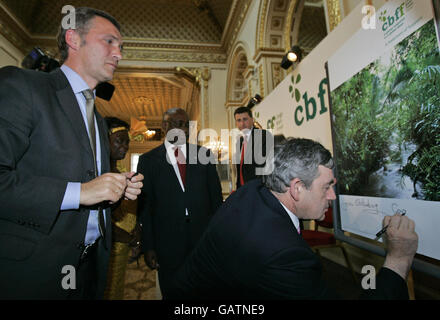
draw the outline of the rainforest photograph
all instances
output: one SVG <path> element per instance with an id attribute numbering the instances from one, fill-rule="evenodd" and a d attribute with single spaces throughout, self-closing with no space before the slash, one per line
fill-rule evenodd
<path id="1" fill-rule="evenodd" d="M 431 20 L 391 49 L 386 52 L 331 93 L 332 125 L 339 194 L 405 199 L 415 199 L 431 201 L 440 201 L 440 65 L 439 44 L 435 28 L 435 22 Z"/>

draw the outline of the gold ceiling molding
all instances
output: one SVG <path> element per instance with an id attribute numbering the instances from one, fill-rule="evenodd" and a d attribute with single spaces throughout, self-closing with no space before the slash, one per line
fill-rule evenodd
<path id="1" fill-rule="evenodd" d="M 263 41 L 264 43 L 265 25 L 266 25 L 267 9 L 269 0 L 264 0 L 260 2 L 259 15 L 258 20 L 259 22 L 256 35 L 256 51 L 260 50 L 258 49 L 264 46 Z"/>
<path id="2" fill-rule="evenodd" d="M 226 54 L 226 43 L 223 39 L 230 38 L 226 31 L 210 40 L 206 37 L 202 38 L 194 36 L 195 33 L 211 32 L 213 26 L 209 23 L 205 14 L 200 15 L 191 0 L 176 1 L 177 5 L 171 1 L 160 1 L 159 7 L 149 3 L 142 4 L 139 8 L 131 10 L 124 7 L 123 3 L 115 0 L 96 0 L 96 6 L 101 7 L 117 17 L 120 17 L 124 39 L 124 47 L 172 50 L 189 50 L 207 53 Z M 40 9 L 49 5 L 45 2 L 39 4 L 39 0 L 0 0 L 0 22 L 2 26 L 0 33 L 17 46 L 19 50 L 26 54 L 35 46 L 43 47 L 56 47 L 56 36 L 58 21 L 62 13 L 57 8 L 61 6 L 61 0 L 57 1 L 45 15 L 33 13 L 38 5 Z M 251 0 L 226 0 L 216 1 L 208 0 L 209 4 L 220 18 L 220 23 L 224 25 L 227 18 L 227 28 L 237 33 L 242 21 L 237 25 L 236 17 L 244 17 Z M 165 13 L 162 15 L 155 15 L 153 21 L 145 24 L 145 17 L 140 17 L 140 11 L 148 7 Z M 181 9 L 191 11 L 194 16 L 189 15 L 184 19 L 171 19 L 176 14 L 169 10 Z M 205 57 L 201 62 L 208 62 L 221 63 L 226 60 L 220 57 Z M 72 0 L 72 5 L 84 5 L 84 0 Z M 173 60 L 194 62 L 195 59 L 181 58 Z M 177 33 L 172 31 L 180 25 L 181 32 Z M 154 61 L 163 61 L 157 58 L 156 53 Z M 36 31 L 31 34 L 28 30 Z M 177 38 L 176 34 L 183 34 Z M 165 5 L 169 6 L 166 12 Z M 182 13 L 178 16 L 182 18 Z M 45 23 L 45 27 L 40 25 Z M 203 21 L 207 23 L 198 23 Z"/>
<path id="3" fill-rule="evenodd" d="M 328 15 L 329 19 L 329 26 L 330 32 L 340 23 L 342 19 L 341 16 L 341 12 L 340 1 L 338 0 L 325 0 L 327 4 Z"/>
<path id="4" fill-rule="evenodd" d="M 123 58 L 124 60 L 145 61 L 170 62 L 183 62 L 206 63 L 225 64 L 227 59 L 226 54 L 210 53 L 193 52 L 159 51 L 150 50 L 144 49 L 140 49 L 132 50 L 128 48 L 126 50 L 124 47 Z"/>
<path id="5" fill-rule="evenodd" d="M 145 48 L 163 50 L 195 51 L 193 50 L 201 51 L 221 53 L 225 53 L 221 46 L 216 44 L 214 45 L 194 44 L 190 44 L 162 42 L 161 41 L 155 42 L 140 42 L 136 41 L 136 42 L 124 39 L 124 50 L 128 48 L 132 49 L 141 48 Z"/>
<path id="6" fill-rule="evenodd" d="M 230 28 L 232 31 L 227 33 L 225 40 L 222 44 L 226 47 L 226 53 L 229 54 L 232 49 L 239 32 L 246 16 L 252 0 L 236 0 L 237 4 L 238 5 L 234 6 L 231 12 L 231 17 L 232 24 Z"/>
<path id="7" fill-rule="evenodd" d="M 263 67 L 260 63 L 259 68 L 259 72 L 260 88 L 260 95 L 263 99 L 265 95 L 264 84 L 264 78 Z"/>
<path id="8" fill-rule="evenodd" d="M 0 0 L 21 22 L 24 26 L 34 34 L 43 34 L 53 36 L 57 33 L 59 20 L 62 16 L 61 9 L 66 3 L 75 7 L 87 5 L 106 11 L 112 15 L 120 22 L 123 35 L 127 37 L 161 39 L 159 38 L 177 39 L 192 42 L 220 42 L 223 30 L 219 30 L 215 13 L 223 20 L 230 7 L 231 0 L 221 0 L 221 5 L 216 5 L 216 9 L 211 16 L 202 12 L 190 1 L 175 0 L 171 1 L 153 0 L 148 1 L 144 0 L 71 0 L 67 1 L 59 0 Z"/>
<path id="9" fill-rule="evenodd" d="M 287 21 L 285 27 L 284 33 L 285 43 L 285 50 L 288 51 L 291 47 L 292 45 L 290 39 L 290 35 L 292 28 L 293 18 L 294 12 L 295 14 L 295 9 L 299 0 L 294 0 L 290 2 L 287 13 Z"/>
<path id="10" fill-rule="evenodd" d="M 18 49 L 24 53 L 28 51 L 29 47 L 29 44 L 31 41 L 30 37 L 26 34 L 8 14 L 3 8 L 4 7 L 0 6 L 0 33 L 9 41 L 15 45 Z"/>

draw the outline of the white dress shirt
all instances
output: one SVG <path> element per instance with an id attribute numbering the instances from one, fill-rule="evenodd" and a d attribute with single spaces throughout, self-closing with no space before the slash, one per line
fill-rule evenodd
<path id="1" fill-rule="evenodd" d="M 280 203 L 286 211 L 287 212 L 295 227 L 298 233 L 300 233 L 300 225 L 299 220 L 295 214 L 293 213 L 280 201 Z"/>
<path id="2" fill-rule="evenodd" d="M 86 113 L 86 101 L 84 96 L 82 93 L 83 90 L 90 89 L 86 82 L 82 79 L 80 75 L 66 65 L 62 65 L 60 69 L 63 71 L 76 97 L 87 131 L 89 131 Z M 78 209 L 80 204 L 80 198 L 81 182 L 68 182 L 65 194 L 61 206 L 60 210 L 67 210 Z M 90 210 L 85 239 L 85 244 L 93 243 L 100 235 L 98 224 L 98 210 Z M 96 142 L 96 161 L 99 176 L 101 173 L 101 151 L 99 129 L 95 118 Z M 95 90 L 93 92 L 95 96 Z"/>
<path id="3" fill-rule="evenodd" d="M 180 145 L 176 145 L 172 144 L 165 139 L 164 144 L 166 149 L 167 155 L 167 159 L 169 159 L 171 163 L 170 163 L 173 167 L 175 173 L 183 192 L 185 192 L 185 187 L 183 183 L 181 178 L 180 173 L 175 155 L 175 147 L 178 147 L 182 153 L 186 160 L 187 156 L 186 151 L 186 144 Z M 189 216 L 188 211 L 186 207 L 186 216 Z"/>

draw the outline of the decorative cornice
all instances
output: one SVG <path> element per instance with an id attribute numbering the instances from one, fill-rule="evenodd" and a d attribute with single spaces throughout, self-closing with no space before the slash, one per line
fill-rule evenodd
<path id="1" fill-rule="evenodd" d="M 256 51 L 260 50 L 258 49 L 264 46 L 264 38 L 266 21 L 267 11 L 268 0 L 262 0 L 264 1 L 260 2 L 259 15 L 257 28 L 256 39 Z"/>
<path id="2" fill-rule="evenodd" d="M 341 14 L 341 5 L 339 0 L 326 0 L 327 6 L 327 12 L 329 20 L 329 24 L 330 32 L 340 23 L 342 19 Z"/>
<path id="3" fill-rule="evenodd" d="M 137 42 L 129 41 L 124 39 L 124 49 L 130 49 L 143 48 L 163 50 L 196 51 L 214 52 L 221 53 L 226 53 L 220 45 L 214 45 L 194 44 L 185 44 L 165 42 L 141 42 L 135 41 Z"/>
<path id="4" fill-rule="evenodd" d="M 258 48 L 253 58 L 256 63 L 257 63 L 264 57 L 274 57 L 278 58 L 282 57 L 285 53 L 284 49 L 280 48 Z"/>
<path id="5" fill-rule="evenodd" d="M 227 59 L 226 52 L 223 45 L 214 43 L 210 44 L 202 43 L 190 44 L 170 41 L 162 39 L 155 42 L 145 39 L 132 39 L 124 39 L 124 47 L 123 58 L 133 60 L 145 60 L 167 62 L 191 62 L 225 64 Z M 38 46 L 45 50 L 54 57 L 58 55 L 57 41 L 55 36 L 50 37 L 38 35 L 29 36 L 8 14 L 1 6 L 0 8 L 0 32 L 4 37 L 18 48 L 23 54 L 27 54 L 34 46 Z"/>
<path id="6" fill-rule="evenodd" d="M 222 45 L 225 49 L 225 50 L 228 55 L 232 49 L 237 37 L 246 16 L 252 0 L 240 0 L 234 2 L 234 6 L 230 16 L 232 23 L 228 30 L 225 34 L 225 36 L 222 40 Z"/>
<path id="7" fill-rule="evenodd" d="M 123 60 L 139 60 L 171 62 L 185 62 L 208 63 L 225 64 L 227 59 L 226 54 L 218 53 L 189 52 L 169 51 L 159 51 L 144 49 L 124 49 L 123 56 Z"/>
<path id="8" fill-rule="evenodd" d="M 287 20 L 284 31 L 285 47 L 286 51 L 290 49 L 292 45 L 290 42 L 290 35 L 292 28 L 292 24 L 293 20 L 294 10 L 297 5 L 298 0 L 292 0 L 294 1 L 290 1 L 286 17 L 287 17 L 286 21 Z"/>
<path id="9" fill-rule="evenodd" d="M 24 54 L 28 52 L 31 47 L 30 42 L 31 44 L 31 40 L 29 37 L 5 11 L 0 6 L 0 34 L 1 34 L 18 49 Z"/>
<path id="10" fill-rule="evenodd" d="M 265 92 L 264 87 L 265 89 L 264 80 L 264 76 L 263 67 L 260 63 L 259 68 L 259 72 L 260 88 L 260 95 L 263 99 L 265 96 Z"/>

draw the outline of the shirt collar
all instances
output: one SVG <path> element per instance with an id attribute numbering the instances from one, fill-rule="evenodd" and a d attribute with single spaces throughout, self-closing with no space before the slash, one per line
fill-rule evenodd
<path id="1" fill-rule="evenodd" d="M 63 64 L 60 69 L 62 70 L 70 84 L 74 93 L 77 94 L 82 92 L 82 91 L 90 89 L 88 85 L 79 74 L 72 69 L 66 65 Z M 96 90 L 93 90 L 94 96 Z"/>
<path id="2" fill-rule="evenodd" d="M 186 144 L 179 145 L 175 145 L 171 143 L 165 139 L 164 142 L 165 147 L 168 153 L 170 153 L 174 155 L 174 147 L 178 147 L 182 152 L 185 157 L 186 157 Z"/>
<path id="3" fill-rule="evenodd" d="M 248 140 L 249 138 L 249 137 L 253 129 L 253 127 L 249 129 L 243 129 L 241 132 L 241 134 L 242 136 L 247 138 Z"/>
<path id="4" fill-rule="evenodd" d="M 299 220 L 295 214 L 293 213 L 280 201 L 280 203 L 286 211 L 288 214 L 294 225 L 298 232 L 300 231 L 300 225 Z"/>

